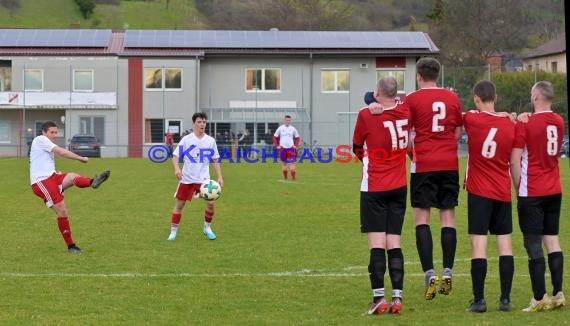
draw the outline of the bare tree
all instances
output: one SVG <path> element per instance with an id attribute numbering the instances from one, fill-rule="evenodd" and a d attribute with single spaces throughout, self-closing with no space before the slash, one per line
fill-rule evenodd
<path id="1" fill-rule="evenodd" d="M 9 11 L 11 16 L 13 16 L 16 11 L 20 6 L 21 5 L 20 0 L 0 0 L 0 6 L 5 8 Z"/>

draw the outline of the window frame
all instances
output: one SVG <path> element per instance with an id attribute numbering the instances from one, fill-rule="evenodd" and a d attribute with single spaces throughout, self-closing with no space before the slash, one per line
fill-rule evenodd
<path id="1" fill-rule="evenodd" d="M 155 91 L 183 91 L 183 73 L 184 69 L 181 67 L 153 67 L 149 66 L 143 68 L 143 82 L 144 90 L 152 92 Z M 180 71 L 180 87 L 178 88 L 170 87 L 166 87 L 167 81 L 166 82 L 167 76 L 166 70 L 176 70 Z M 152 69 L 156 74 L 156 71 L 160 70 L 160 87 L 147 87 L 147 71 Z"/>
<path id="2" fill-rule="evenodd" d="M 148 117 L 144 119 L 144 144 L 146 145 L 159 144 L 164 144 L 164 135 L 166 132 L 169 126 L 169 122 L 174 121 L 175 121 L 179 122 L 180 126 L 179 127 L 180 129 L 178 134 L 181 135 L 183 132 L 183 119 L 173 118 L 148 118 Z M 151 121 L 149 120 L 162 120 L 162 126 L 161 141 L 159 142 L 152 142 L 152 129 L 148 132 L 150 132 L 150 142 L 148 142 L 146 137 L 147 133 L 147 121 Z"/>
<path id="3" fill-rule="evenodd" d="M 328 68 L 324 69 L 321 69 L 321 93 L 328 93 L 326 94 L 336 93 L 345 94 L 350 93 L 350 69 L 346 68 Z M 333 78 L 333 90 L 326 90 L 324 89 L 323 80 L 324 82 L 323 74 L 327 72 L 331 72 L 334 73 Z M 348 74 L 348 89 L 346 90 L 339 90 L 339 72 L 347 72 Z"/>
<path id="4" fill-rule="evenodd" d="M 73 69 L 73 92 L 94 92 L 94 69 L 82 68 L 75 68 L 77 69 Z M 79 72 L 90 72 L 91 82 L 90 80 L 91 85 L 90 89 L 78 89 L 76 83 L 77 78 L 76 77 L 76 73 Z"/>
<path id="5" fill-rule="evenodd" d="M 406 69 L 404 68 L 377 68 L 376 71 L 376 81 L 385 76 L 380 76 L 380 73 L 387 72 L 389 77 L 390 76 L 391 76 L 395 78 L 398 83 L 398 87 L 397 91 L 400 92 L 405 92 L 405 79 Z M 399 81 L 397 76 L 394 76 L 393 72 L 394 73 L 402 73 L 402 82 Z"/>
<path id="6" fill-rule="evenodd" d="M 5 124 L 5 127 L 7 131 L 6 137 L 4 140 L 2 134 L 0 134 L 0 144 L 10 144 L 12 141 L 12 129 L 11 120 L 0 120 L 0 125 Z M 0 127 L 0 130 L 2 130 L 2 127 Z"/>
<path id="7" fill-rule="evenodd" d="M 44 89 L 44 71 L 43 69 L 35 68 L 27 68 L 23 69 L 23 82 L 22 80 L 23 86 L 23 90 L 26 92 L 42 92 Z M 35 71 L 40 73 L 41 84 L 39 89 L 28 89 L 26 83 L 26 81 L 30 79 L 29 78 L 25 78 L 28 72 L 32 72 Z"/>
<path id="8" fill-rule="evenodd" d="M 280 93 L 282 90 L 282 68 L 245 68 L 245 93 Z M 266 70 L 276 70 L 278 73 L 278 81 L 279 89 L 266 89 Z M 261 88 L 255 88 L 252 82 L 252 88 L 248 89 L 248 71 L 261 71 Z"/>

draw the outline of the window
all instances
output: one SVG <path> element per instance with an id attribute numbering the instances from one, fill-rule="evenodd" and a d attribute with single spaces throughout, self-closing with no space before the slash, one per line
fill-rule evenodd
<path id="1" fill-rule="evenodd" d="M 93 87 L 94 81 L 94 77 L 93 70 L 89 69 L 75 69 L 73 72 L 73 91 L 84 91 L 91 92 L 95 89 Z"/>
<path id="2" fill-rule="evenodd" d="M 80 116 L 79 121 L 79 126 L 80 134 L 89 135 L 94 135 L 98 139 L 101 144 L 105 144 L 105 128 L 104 117 L 90 116 Z"/>
<path id="3" fill-rule="evenodd" d="M 145 68 L 144 75 L 145 89 L 150 90 L 182 90 L 182 68 Z"/>
<path id="4" fill-rule="evenodd" d="M 164 143 L 166 130 L 168 129 L 173 136 L 175 142 L 178 142 L 181 136 L 182 132 L 182 120 L 178 119 L 145 119 L 145 143 Z"/>
<path id="5" fill-rule="evenodd" d="M 11 91 L 12 75 L 12 67 L 11 69 L 12 64 L 10 60 L 0 60 L 0 92 L 9 91 Z"/>
<path id="6" fill-rule="evenodd" d="M 392 76 L 396 79 L 398 86 L 398 91 L 403 92 L 405 88 L 405 70 L 378 70 L 377 73 L 377 80 L 383 77 L 388 76 Z"/>
<path id="7" fill-rule="evenodd" d="M 553 73 L 557 73 L 557 62 L 551 62 L 551 72 Z"/>
<path id="8" fill-rule="evenodd" d="M 0 143 L 10 143 L 11 141 L 11 126 L 10 121 L 4 120 L 0 120 Z"/>
<path id="9" fill-rule="evenodd" d="M 37 69 L 25 69 L 24 72 L 24 90 L 27 91 L 42 91 L 43 89 L 43 70 Z"/>
<path id="10" fill-rule="evenodd" d="M 281 89 L 281 69 L 246 69 L 246 91 L 280 91 Z"/>
<path id="11" fill-rule="evenodd" d="M 322 70 L 321 73 L 321 92 L 340 92 L 345 93 L 349 91 L 349 70 Z"/>

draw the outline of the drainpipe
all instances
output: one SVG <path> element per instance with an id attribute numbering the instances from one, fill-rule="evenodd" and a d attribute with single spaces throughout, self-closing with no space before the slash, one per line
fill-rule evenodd
<path id="1" fill-rule="evenodd" d="M 313 74 L 314 76 L 313 69 L 313 53 L 311 52 L 310 51 L 309 56 L 310 61 L 309 68 L 310 68 L 309 73 L 309 119 L 310 117 L 309 129 L 310 135 L 308 144 L 313 144 Z"/>

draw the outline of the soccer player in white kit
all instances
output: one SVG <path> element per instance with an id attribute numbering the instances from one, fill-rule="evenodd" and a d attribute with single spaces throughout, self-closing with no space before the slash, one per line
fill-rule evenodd
<path id="1" fill-rule="evenodd" d="M 174 196 L 176 200 L 171 219 L 171 231 L 167 240 L 172 241 L 176 239 L 178 228 L 186 201 L 191 201 L 195 195 L 199 195 L 202 183 L 210 179 L 209 167 L 209 163 L 212 162 L 218 178 L 217 180 L 221 187 L 223 187 L 223 181 L 220 163 L 218 162 L 219 154 L 215 139 L 205 133 L 205 129 L 207 121 L 207 114 L 200 112 L 192 115 L 193 127 L 193 132 L 181 139 L 173 153 L 173 163 L 175 175 L 179 182 Z M 211 223 L 214 216 L 214 201 L 205 201 L 206 205 L 204 213 L 204 220 L 203 233 L 208 239 L 213 240 L 217 238 L 211 227 Z M 179 164 L 181 155 L 184 162 L 183 168 L 181 171 Z"/>
<path id="2" fill-rule="evenodd" d="M 288 180 L 288 169 L 291 173 L 292 180 L 296 180 L 296 171 L 294 163 L 296 159 L 296 149 L 300 142 L 300 137 L 298 132 L 295 127 L 291 125 L 291 115 L 286 115 L 284 119 L 284 124 L 279 127 L 274 134 L 273 141 L 274 145 L 279 151 L 279 156 L 282 162 L 282 172 L 284 180 Z"/>
<path id="3" fill-rule="evenodd" d="M 30 181 L 33 192 L 39 197 L 43 199 L 47 207 L 53 209 L 57 216 L 58 227 L 63 238 L 68 248 L 68 253 L 81 253 L 82 251 L 75 243 L 72 238 L 67 209 L 64 200 L 63 192 L 67 189 L 73 186 L 80 188 L 84 188 L 88 187 L 97 188 L 109 177 L 110 171 L 105 171 L 94 178 L 85 177 L 75 173 L 66 173 L 56 172 L 55 167 L 55 154 L 70 159 L 77 160 L 83 163 L 87 163 L 89 159 L 78 155 L 63 148 L 58 146 L 54 142 L 58 132 L 57 125 L 51 121 L 47 121 L 42 126 L 42 135 L 35 137 L 31 144 L 30 153 Z"/>

